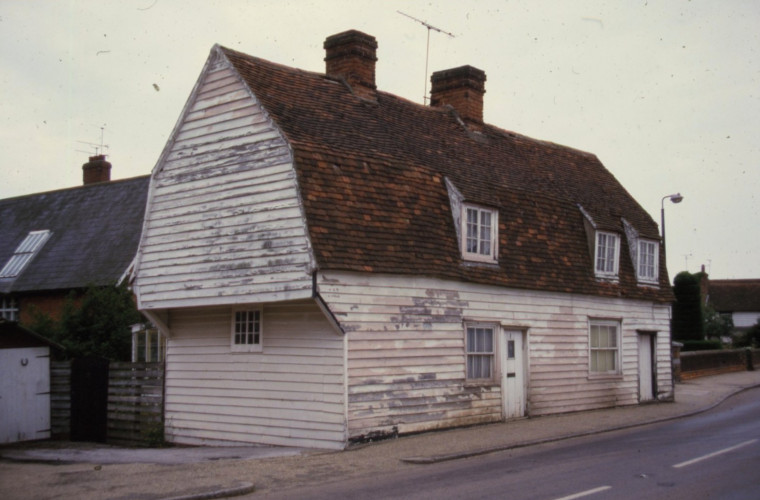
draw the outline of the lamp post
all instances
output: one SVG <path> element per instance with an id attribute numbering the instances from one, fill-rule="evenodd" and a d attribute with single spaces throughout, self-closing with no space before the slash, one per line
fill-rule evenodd
<path id="1" fill-rule="evenodd" d="M 679 193 L 668 195 L 663 197 L 661 201 L 661 228 L 662 244 L 665 249 L 665 222 L 664 201 L 669 198 L 671 202 L 675 204 L 679 203 L 683 200 L 683 196 Z"/>

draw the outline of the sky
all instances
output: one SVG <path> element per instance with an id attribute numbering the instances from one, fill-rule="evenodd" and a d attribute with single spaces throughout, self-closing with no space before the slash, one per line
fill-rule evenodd
<path id="1" fill-rule="evenodd" d="M 114 180 L 151 173 L 214 43 L 278 63 L 324 73 L 324 38 L 354 28 L 378 38 L 377 88 L 422 103 L 432 72 L 468 64 L 486 71 L 485 121 L 510 131 L 594 153 L 659 224 L 664 202 L 666 220 L 667 264 L 671 279 L 680 271 L 698 272 L 703 264 L 713 279 L 760 278 L 760 3 L 755 0 L 573 0 L 385 1 L 375 0 L 205 0 L 0 0 L 0 199 L 82 185 L 81 165 L 95 152 L 108 154 Z M 676 192 L 684 196 L 679 205 L 662 198 Z M 441 30 L 430 29 L 399 11 Z"/>

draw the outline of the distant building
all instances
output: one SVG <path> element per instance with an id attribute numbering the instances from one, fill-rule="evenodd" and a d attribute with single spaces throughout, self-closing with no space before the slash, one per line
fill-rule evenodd
<path id="1" fill-rule="evenodd" d="M 745 332 L 760 320 L 760 279 L 713 280 L 708 280 L 706 301 L 715 311 L 732 319 L 735 332 L 740 334 Z"/>

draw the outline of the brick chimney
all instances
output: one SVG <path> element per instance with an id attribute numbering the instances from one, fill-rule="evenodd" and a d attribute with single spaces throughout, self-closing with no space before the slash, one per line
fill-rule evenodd
<path id="1" fill-rule="evenodd" d="M 376 98 L 375 70 L 377 42 L 374 37 L 355 30 L 350 30 L 327 37 L 323 45 L 326 51 L 326 74 L 332 77 L 345 79 L 355 94 L 361 97 L 372 99 Z"/>
<path id="2" fill-rule="evenodd" d="M 89 162 L 82 165 L 83 175 L 83 184 L 85 185 L 102 182 L 106 182 L 110 181 L 111 163 L 105 160 L 105 155 L 97 155 L 89 157 Z"/>
<path id="3" fill-rule="evenodd" d="M 430 106 L 437 106 L 451 105 L 464 121 L 483 123 L 483 96 L 485 92 L 485 86 L 486 76 L 484 71 L 468 65 L 433 73 L 431 77 L 431 91 Z"/>

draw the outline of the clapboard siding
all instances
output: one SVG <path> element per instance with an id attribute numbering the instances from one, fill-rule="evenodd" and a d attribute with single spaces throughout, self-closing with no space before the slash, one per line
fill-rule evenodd
<path id="1" fill-rule="evenodd" d="M 468 321 L 487 321 L 527 332 L 528 410 L 531 416 L 638 403 L 638 331 L 657 332 L 657 365 L 659 392 L 666 397 L 672 396 L 670 382 L 668 307 L 647 302 L 509 289 L 433 279 L 332 272 L 319 272 L 319 290 L 348 335 L 348 423 L 350 438 L 398 432 L 407 432 L 502 419 L 501 389 L 498 382 L 485 385 L 465 385 L 464 323 Z M 623 338 L 621 375 L 612 377 L 590 376 L 588 368 L 588 326 L 590 317 L 621 320 Z"/>
<path id="2" fill-rule="evenodd" d="M 296 183 L 291 152 L 283 137 L 222 55 L 205 68 L 152 178 L 151 191 L 138 259 L 135 289 L 142 309 L 164 309 L 189 306 L 203 306 L 250 302 L 269 302 L 310 297 L 312 260 Z"/>
<path id="3" fill-rule="evenodd" d="M 171 312 L 172 337 L 168 339 L 166 378 L 166 436 L 171 442 L 189 444 L 217 444 L 254 443 L 341 449 L 346 440 L 344 368 L 344 338 L 330 325 L 317 305 L 312 300 L 265 305 L 263 309 L 263 350 L 259 353 L 230 352 L 232 309 L 228 307 L 177 309 Z"/>

